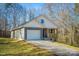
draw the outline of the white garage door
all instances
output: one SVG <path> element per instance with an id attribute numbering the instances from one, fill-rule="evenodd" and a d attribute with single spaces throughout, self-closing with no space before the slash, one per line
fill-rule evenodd
<path id="1" fill-rule="evenodd" d="M 40 34 L 40 30 L 27 30 L 27 40 L 39 40 L 41 35 Z"/>

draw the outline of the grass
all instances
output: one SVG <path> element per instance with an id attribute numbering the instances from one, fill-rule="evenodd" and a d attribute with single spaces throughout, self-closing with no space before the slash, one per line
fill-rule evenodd
<path id="1" fill-rule="evenodd" d="M 45 49 L 42 49 L 32 44 L 28 43 L 24 41 L 19 41 L 14 39 L 6 38 L 0 38 L 0 56 L 49 56 L 54 55 L 52 52 Z"/>

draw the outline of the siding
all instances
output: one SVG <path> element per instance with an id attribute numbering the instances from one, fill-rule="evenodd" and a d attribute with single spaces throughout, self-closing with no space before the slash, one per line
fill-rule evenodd
<path id="1" fill-rule="evenodd" d="M 11 38 L 15 38 L 12 36 L 14 35 L 12 30 L 11 33 Z"/>
<path id="2" fill-rule="evenodd" d="M 25 37 L 24 32 L 25 28 L 22 28 L 11 32 L 11 38 L 13 38 L 21 40 L 25 39 L 24 35 Z"/>
<path id="3" fill-rule="evenodd" d="M 42 16 L 41 16 L 39 17 L 35 20 L 37 23 L 38 23 L 44 27 L 42 28 L 57 28 L 50 20 Z M 44 22 L 43 24 L 39 22 L 41 22 L 41 18 L 42 20 L 43 18 Z"/>

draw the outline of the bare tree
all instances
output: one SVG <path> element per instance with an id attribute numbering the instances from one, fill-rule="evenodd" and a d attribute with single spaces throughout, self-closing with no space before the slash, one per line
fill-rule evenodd
<path id="1" fill-rule="evenodd" d="M 74 35 L 75 35 L 75 28 L 78 25 L 76 23 L 73 16 L 71 11 L 75 9 L 70 9 L 69 5 L 66 4 L 53 4 L 51 3 L 51 4 L 47 4 L 45 5 L 45 9 L 48 11 L 49 16 L 51 16 L 51 19 L 56 19 L 58 21 L 55 23 L 52 21 L 52 23 L 54 23 L 59 29 L 60 33 L 58 34 L 61 35 L 61 39 L 60 36 L 58 37 L 59 41 L 63 41 L 64 43 L 67 43 L 71 45 L 75 42 Z M 62 6 L 66 6 L 63 8 Z M 55 11 L 55 8 L 57 8 Z M 65 35 L 65 33 L 68 35 Z M 59 11 L 60 8 L 60 11 Z M 57 9 L 58 9 L 58 10 Z M 69 42 L 69 43 L 68 42 Z"/>
<path id="2" fill-rule="evenodd" d="M 8 4 L 6 2 L 5 7 L 6 9 L 5 9 L 8 12 L 6 13 L 7 14 L 6 17 L 7 17 L 7 19 L 9 19 L 9 21 L 11 21 L 11 22 L 9 22 L 10 24 L 9 25 L 11 25 L 12 24 L 11 28 L 12 27 L 15 28 L 16 26 L 20 25 L 20 17 L 22 19 L 23 17 L 22 17 L 24 13 L 23 12 L 24 12 L 24 10 L 23 7 L 20 4 L 13 4 L 13 3 Z M 10 19 L 9 18 L 10 18 Z"/>
<path id="3" fill-rule="evenodd" d="M 35 15 L 35 8 L 29 8 L 28 12 L 27 16 L 28 14 L 29 20 L 30 20 L 34 19 Z"/>

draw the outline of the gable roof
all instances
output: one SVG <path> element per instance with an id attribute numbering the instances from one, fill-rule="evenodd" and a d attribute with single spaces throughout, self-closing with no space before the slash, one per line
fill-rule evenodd
<path id="1" fill-rule="evenodd" d="M 26 27 L 35 28 L 57 28 L 57 27 L 54 23 L 55 19 L 54 21 L 49 20 L 51 19 L 45 15 L 41 15 L 39 16 L 38 16 L 32 20 L 28 22 L 17 27 L 13 29 L 13 30 Z M 44 19 L 46 21 L 45 24 L 41 24 L 39 21 L 41 20 L 39 19 Z"/>

